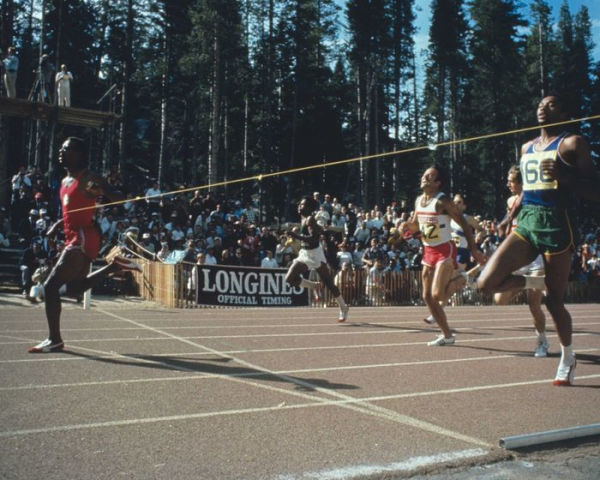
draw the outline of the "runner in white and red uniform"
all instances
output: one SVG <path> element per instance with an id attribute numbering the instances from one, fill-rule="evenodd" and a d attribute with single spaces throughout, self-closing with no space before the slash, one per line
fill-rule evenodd
<path id="1" fill-rule="evenodd" d="M 106 274 L 119 270 L 139 268 L 138 266 L 119 257 L 108 265 L 90 274 L 90 264 L 97 256 L 100 245 L 100 235 L 93 221 L 97 197 L 104 196 L 113 202 L 124 197 L 113 190 L 103 178 L 87 170 L 86 165 L 87 155 L 85 141 L 76 137 L 68 137 L 59 151 L 59 161 L 68 172 L 61 184 L 60 195 L 63 218 L 57 222 L 46 233 L 50 238 L 56 234 L 61 224 L 64 229 L 66 246 L 44 285 L 45 309 L 49 332 L 48 338 L 28 350 L 31 353 L 49 353 L 63 350 L 64 346 L 60 330 L 61 301 L 59 291 L 62 286 L 67 285 L 67 293 L 78 296 L 91 287 Z"/>
<path id="2" fill-rule="evenodd" d="M 455 340 L 448 325 L 447 319 L 443 306 L 445 300 L 451 296 L 450 290 L 455 288 L 452 284 L 459 280 L 465 281 L 455 274 L 457 248 L 451 237 L 450 221 L 454 220 L 465 232 L 469 250 L 474 259 L 480 263 L 484 263 L 485 259 L 483 255 L 477 248 L 470 229 L 465 220 L 450 198 L 440 191 L 445 181 L 444 171 L 438 166 L 432 166 L 425 171 L 421 179 L 421 187 L 423 194 L 415 201 L 415 209 L 410 220 L 401 225 L 401 229 L 415 232 L 420 229 L 424 249 L 422 265 L 423 298 L 429 309 L 432 316 L 437 322 L 442 332 L 439 337 L 427 344 L 431 346 L 440 346 L 453 344 Z"/>

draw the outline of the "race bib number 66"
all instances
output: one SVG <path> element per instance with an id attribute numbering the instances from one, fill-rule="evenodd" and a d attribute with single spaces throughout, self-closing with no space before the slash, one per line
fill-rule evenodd
<path id="1" fill-rule="evenodd" d="M 523 190 L 539 190 L 558 189 L 558 183 L 556 180 L 552 180 L 543 174 L 541 167 L 542 160 L 550 158 L 546 155 L 542 155 L 546 152 L 540 152 L 538 153 L 528 154 L 523 157 L 521 161 L 521 171 L 523 179 Z M 555 155 L 549 159 L 555 161 Z"/>

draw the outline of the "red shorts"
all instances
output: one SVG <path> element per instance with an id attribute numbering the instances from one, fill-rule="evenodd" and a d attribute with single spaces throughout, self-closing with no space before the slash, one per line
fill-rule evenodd
<path id="1" fill-rule="evenodd" d="M 91 261 L 95 260 L 98 254 L 100 247 L 100 234 L 95 226 L 87 226 L 76 229 L 65 229 L 65 248 L 69 249 L 80 248 Z"/>
<path id="2" fill-rule="evenodd" d="M 454 268 L 457 268 L 456 257 L 457 259 L 457 248 L 454 242 L 450 241 L 436 246 L 424 246 L 424 251 L 422 261 L 422 265 L 434 268 L 436 264 L 450 258 L 452 259 Z"/>

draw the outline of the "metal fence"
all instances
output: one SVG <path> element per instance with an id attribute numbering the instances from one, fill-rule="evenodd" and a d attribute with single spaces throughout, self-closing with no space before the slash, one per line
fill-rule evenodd
<path id="1" fill-rule="evenodd" d="M 417 270 L 407 270 L 395 273 L 387 272 L 374 276 L 363 270 L 341 270 L 334 276 L 335 282 L 347 303 L 352 306 L 385 306 L 424 305 L 422 294 L 421 272 Z M 171 308 L 187 308 L 204 307 L 196 302 L 196 286 L 193 265 L 185 264 L 165 264 L 157 262 L 145 262 L 141 273 L 133 273 L 134 284 L 139 295 L 143 298 Z M 600 285 L 580 282 L 570 282 L 567 293 L 566 301 L 570 303 L 600 302 Z M 449 299 L 451 305 L 490 305 L 494 302 L 491 295 L 465 288 Z M 314 307 L 333 307 L 337 305 L 329 291 L 325 289 L 317 301 L 314 296 L 310 296 L 310 305 Z M 515 304 L 526 303 L 525 293 L 521 293 L 510 303 Z M 311 274 L 311 279 L 317 280 L 314 270 Z"/>

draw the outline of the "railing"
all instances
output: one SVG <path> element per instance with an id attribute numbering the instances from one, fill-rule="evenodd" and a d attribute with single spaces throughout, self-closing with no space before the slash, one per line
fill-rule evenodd
<path id="1" fill-rule="evenodd" d="M 422 294 L 421 271 L 407 270 L 396 273 L 388 272 L 375 279 L 371 279 L 366 271 L 362 270 L 339 271 L 335 278 L 335 282 L 347 303 L 353 306 L 384 306 L 423 305 Z M 134 272 L 134 282 L 141 297 L 171 308 L 192 308 L 197 307 L 193 266 L 185 264 L 165 264 L 157 262 L 143 262 L 143 273 Z M 566 297 L 568 303 L 600 302 L 600 285 L 570 281 Z M 465 288 L 450 299 L 451 305 L 491 305 L 493 300 L 491 295 Z M 335 298 L 324 288 L 321 297 L 317 302 L 312 296 L 310 302 L 312 307 L 336 306 Z M 521 293 L 510 303 L 521 304 L 526 302 L 525 294 Z M 316 274 L 313 270 L 311 277 L 316 280 Z"/>

